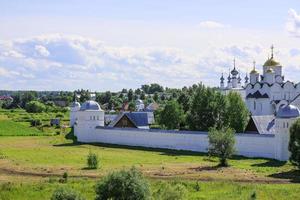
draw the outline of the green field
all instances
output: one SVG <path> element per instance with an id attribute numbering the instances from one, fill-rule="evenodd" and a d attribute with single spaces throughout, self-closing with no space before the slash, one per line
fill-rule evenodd
<path id="1" fill-rule="evenodd" d="M 177 151 L 158 149 L 152 149 L 104 144 L 83 144 L 75 143 L 69 138 L 70 134 L 63 134 L 40 137 L 58 129 L 52 128 L 45 132 L 34 127 L 30 127 L 28 122 L 18 120 L 22 111 L 17 114 L 0 115 L 0 154 L 0 200 L 21 199 L 49 199 L 54 189 L 60 186 L 68 186 L 76 189 L 89 199 L 94 199 L 94 186 L 97 180 L 112 171 L 135 166 L 144 174 L 151 183 L 152 192 L 159 188 L 160 182 L 181 183 L 185 185 L 188 191 L 188 199 L 248 199 L 255 190 L 258 199 L 296 199 L 300 196 L 299 171 L 289 163 L 260 158 L 252 159 L 236 156 L 229 160 L 230 167 L 224 168 L 217 167 L 218 159 L 209 157 L 205 154 L 185 151 Z M 91 150 L 100 157 L 100 168 L 96 170 L 86 170 L 86 157 Z M 67 171 L 71 179 L 65 184 L 59 183 L 58 179 Z M 200 191 L 196 191 L 195 186 L 198 181 L 200 185 Z"/>

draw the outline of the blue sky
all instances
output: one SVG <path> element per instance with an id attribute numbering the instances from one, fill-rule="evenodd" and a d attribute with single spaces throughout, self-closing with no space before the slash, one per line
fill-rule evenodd
<path id="1" fill-rule="evenodd" d="M 126 1 L 116 0 L 103 1 L 57 0 L 47 1 L 29 0 L 25 1 L 17 0 L 3 1 L 0 4 L 0 84 L 2 89 L 72 90 L 82 88 L 100 91 L 111 90 L 119 90 L 125 87 L 136 88 L 145 83 L 157 82 L 169 87 L 180 87 L 197 83 L 201 81 L 208 85 L 214 86 L 219 84 L 219 75 L 223 72 L 227 72 L 232 65 L 232 61 L 235 56 L 240 71 L 244 76 L 251 68 L 251 63 L 255 59 L 259 67 L 265 60 L 270 52 L 269 48 L 271 44 L 275 44 L 275 56 L 282 64 L 287 78 L 298 82 L 297 77 L 300 72 L 300 1 L 260 1 L 256 0 L 248 1 L 228 0 L 230 1 L 213 0 L 209 1 L 193 0 L 180 1 L 170 0 L 161 1 L 157 0 L 130 0 Z"/>

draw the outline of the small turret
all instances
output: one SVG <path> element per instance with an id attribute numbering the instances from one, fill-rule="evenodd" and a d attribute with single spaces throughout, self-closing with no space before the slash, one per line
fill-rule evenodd
<path id="1" fill-rule="evenodd" d="M 256 65 L 255 67 L 256 62 L 254 60 L 253 65 L 253 69 L 250 73 L 250 83 L 253 84 L 254 84 L 259 81 L 259 74 L 257 70 L 256 69 Z"/>
<path id="2" fill-rule="evenodd" d="M 223 72 L 222 75 L 220 79 L 220 88 L 223 89 L 225 88 L 224 84 L 224 80 L 225 80 L 223 76 Z"/>

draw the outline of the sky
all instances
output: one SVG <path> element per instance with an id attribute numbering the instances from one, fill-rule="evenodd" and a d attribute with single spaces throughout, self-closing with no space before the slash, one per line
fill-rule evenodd
<path id="1" fill-rule="evenodd" d="M 300 82 L 300 1 L 296 0 L 250 0 L 241 1 L 235 0 L 187 0 L 183 1 L 175 0 L 91 0 L 87 1 L 77 0 L 54 0 L 48 1 L 30 0 L 24 1 L 20 0 L 0 1 L 0 90 L 74 90 L 80 88 L 99 91 L 118 91 L 124 88 L 137 88 L 141 85 L 155 82 L 167 87 L 174 87 L 179 88 L 201 82 L 210 86 L 218 86 L 221 73 L 227 75 L 235 57 L 237 69 L 241 72 L 242 77 L 252 69 L 254 59 L 257 64 L 257 69 L 261 71 L 261 67 L 270 54 L 270 45 L 275 45 L 275 57 L 283 66 L 283 70 L 286 80 Z"/>

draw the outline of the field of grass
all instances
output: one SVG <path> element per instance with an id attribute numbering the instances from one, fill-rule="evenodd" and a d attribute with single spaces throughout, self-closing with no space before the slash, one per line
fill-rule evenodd
<path id="1" fill-rule="evenodd" d="M 299 171 L 289 163 L 261 158 L 252 159 L 236 156 L 229 160 L 230 168 L 217 168 L 218 160 L 207 156 L 207 154 L 184 151 L 165 150 L 102 144 L 82 144 L 73 142 L 68 135 L 49 134 L 52 136 L 39 137 L 57 130 L 51 127 L 46 132 L 30 126 L 28 122 L 20 120 L 25 111 L 20 110 L 9 112 L 1 110 L 0 119 L 0 200 L 21 199 L 49 199 L 54 189 L 62 185 L 74 188 L 82 193 L 89 199 L 94 199 L 94 186 L 97 180 L 112 171 L 135 166 L 144 174 L 151 183 L 152 192 L 159 188 L 160 181 L 179 182 L 185 185 L 188 191 L 188 199 L 248 199 L 255 190 L 258 199 L 297 199 L 300 195 L 300 175 Z M 91 150 L 100 157 L 100 168 L 96 170 L 87 170 L 86 157 Z M 59 183 L 58 180 L 64 172 L 68 172 L 70 179 L 66 184 Z M 200 183 L 200 191 L 195 190 L 196 181 Z M 27 135 L 36 135 L 30 137 Z"/>
<path id="2" fill-rule="evenodd" d="M 39 114 L 28 113 L 25 111 L 21 109 L 9 110 L 0 109 L 0 136 L 39 136 L 54 135 L 58 132 L 70 131 L 69 129 L 67 130 L 61 130 L 61 128 L 52 127 L 48 124 L 50 124 L 50 119 L 55 118 L 56 113 L 37 113 Z M 42 120 L 42 125 L 37 127 L 31 127 L 29 122 L 33 119 L 38 119 Z M 69 123 L 67 119 L 63 118 L 63 123 L 65 124 Z"/>
<path id="3" fill-rule="evenodd" d="M 293 199 L 298 199 L 300 191 L 300 186 L 296 184 L 291 184 L 287 185 L 277 184 L 267 185 L 269 184 L 258 184 L 226 182 L 199 182 L 200 188 L 199 192 L 195 188 L 197 181 L 187 181 L 189 180 L 180 181 L 171 181 L 171 184 L 181 183 L 186 186 L 188 193 L 187 199 L 192 200 L 227 200 L 238 199 L 245 200 L 250 199 L 251 194 L 256 193 L 257 199 L 270 200 Z M 87 179 L 82 178 L 69 180 L 67 184 L 58 183 L 57 179 L 47 179 L 35 182 L 15 183 L 0 183 L 0 200 L 21 200 L 28 199 L 33 200 L 50 199 L 52 192 L 59 187 L 68 187 L 74 189 L 79 192 L 85 197 L 90 200 L 94 199 L 95 197 L 94 187 L 97 180 Z M 154 180 L 150 180 L 151 186 L 151 191 L 154 192 L 158 189 L 162 181 Z"/>

